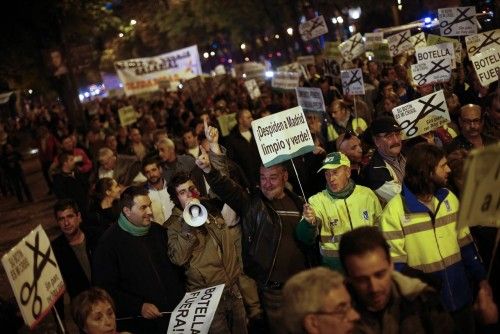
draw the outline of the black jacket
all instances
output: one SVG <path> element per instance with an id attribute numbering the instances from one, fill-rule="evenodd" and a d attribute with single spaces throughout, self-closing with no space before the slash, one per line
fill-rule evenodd
<path id="1" fill-rule="evenodd" d="M 253 134 L 250 143 L 240 134 L 238 126 L 235 126 L 230 133 L 225 139 L 227 144 L 228 156 L 242 168 L 245 175 L 251 186 L 257 185 L 259 180 L 259 172 L 261 163 L 261 159 L 258 150 Z"/>

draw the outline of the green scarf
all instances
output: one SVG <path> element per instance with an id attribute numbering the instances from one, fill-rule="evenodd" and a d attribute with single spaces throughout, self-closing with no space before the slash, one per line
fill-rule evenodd
<path id="1" fill-rule="evenodd" d="M 137 226 L 131 223 L 125 216 L 122 211 L 119 216 L 118 223 L 119 227 L 123 230 L 133 235 L 134 236 L 143 236 L 147 234 L 149 230 L 150 226 Z"/>
<path id="2" fill-rule="evenodd" d="M 331 196 L 335 199 L 344 199 L 350 196 L 354 190 L 355 186 L 355 184 L 353 180 L 351 179 L 349 179 L 349 181 L 345 188 L 342 190 L 338 192 L 334 192 L 329 188 L 328 183 L 326 189 Z"/>

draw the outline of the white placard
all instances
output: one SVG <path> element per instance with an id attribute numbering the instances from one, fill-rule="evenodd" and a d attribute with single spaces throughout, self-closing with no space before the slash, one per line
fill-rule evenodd
<path id="1" fill-rule="evenodd" d="M 138 116 L 133 106 L 127 106 L 119 109 L 118 110 L 118 114 L 120 122 L 120 125 L 125 127 L 129 125 L 133 124 L 137 122 Z"/>
<path id="2" fill-rule="evenodd" d="M 315 58 L 313 55 L 309 55 L 307 56 L 298 56 L 297 58 L 297 62 L 305 67 L 307 67 L 307 65 L 314 65 L 315 63 Z"/>
<path id="3" fill-rule="evenodd" d="M 268 167 L 310 152 L 314 150 L 314 143 L 302 108 L 299 106 L 252 121 L 252 129 L 254 137 L 256 141 L 261 159 L 265 167 Z"/>
<path id="4" fill-rule="evenodd" d="M 413 49 L 413 44 L 410 39 L 411 35 L 411 30 L 407 30 L 387 37 L 389 47 L 389 51 L 392 57 L 394 57 L 408 50 Z"/>
<path id="5" fill-rule="evenodd" d="M 124 90 L 127 96 L 151 92 L 159 90 L 159 81 L 169 81 L 172 87 L 177 87 L 181 80 L 186 80 L 202 74 L 201 65 L 197 45 L 188 47 L 153 57 L 131 59 L 114 62 L 114 66 L 117 73 L 124 86 Z"/>
<path id="6" fill-rule="evenodd" d="M 465 181 L 460 204 L 458 223 L 458 227 L 482 225 L 480 226 L 500 227 L 500 207 L 498 204 L 500 200 L 499 184 L 500 168 L 500 143 L 496 143 L 485 147 L 486 148 L 472 150 L 468 155 L 464 168 Z"/>
<path id="7" fill-rule="evenodd" d="M 237 78 L 242 78 L 246 80 L 255 79 L 259 84 L 265 82 L 265 72 L 266 70 L 264 65 L 260 63 L 254 62 L 246 62 L 241 64 L 237 64 L 234 66 L 235 74 Z"/>
<path id="8" fill-rule="evenodd" d="M 365 95 L 365 90 L 364 83 L 362 71 L 359 67 L 354 69 L 344 70 L 341 71 L 341 75 L 342 87 L 344 95 Z"/>
<path id="9" fill-rule="evenodd" d="M 454 47 L 452 43 L 442 43 L 425 47 L 419 48 L 415 50 L 415 56 L 418 63 L 423 61 L 438 60 L 444 58 L 451 58 L 451 63 L 452 69 L 456 68 L 456 64 L 454 51 Z"/>
<path id="10" fill-rule="evenodd" d="M 2 263 L 7 275 L 22 315 L 26 325 L 33 329 L 50 311 L 52 307 L 60 296 L 64 293 L 65 288 L 62 276 L 54 254 L 51 248 L 49 240 L 41 225 L 39 225 L 2 257 Z"/>
<path id="11" fill-rule="evenodd" d="M 344 60 L 349 61 L 358 57 L 365 53 L 365 47 L 361 33 L 357 33 L 339 45 L 338 47 Z"/>
<path id="12" fill-rule="evenodd" d="M 219 285 L 186 293 L 181 301 L 174 310 L 170 318 L 167 334 L 181 333 L 195 333 L 204 334 L 208 333 L 219 303 L 225 284 Z"/>
<path id="13" fill-rule="evenodd" d="M 299 25 L 299 32 L 303 40 L 306 41 L 313 39 L 329 32 L 325 21 L 322 15 L 314 18 L 303 23 Z"/>
<path id="14" fill-rule="evenodd" d="M 302 87 L 297 87 L 296 90 L 297 101 L 299 106 L 301 106 L 304 111 L 322 112 L 326 111 L 322 92 L 320 88 Z"/>
<path id="15" fill-rule="evenodd" d="M 383 32 L 375 32 L 373 33 L 365 33 L 364 38 L 364 42 L 366 50 L 372 50 L 375 45 L 383 43 Z"/>
<path id="16" fill-rule="evenodd" d="M 471 57 L 479 53 L 487 50 L 493 48 L 500 49 L 500 29 L 484 32 L 474 35 L 465 37 L 465 41 L 468 55 Z"/>
<path id="17" fill-rule="evenodd" d="M 450 122 L 450 118 L 443 90 L 421 97 L 399 106 L 393 109 L 392 112 L 397 123 L 401 126 L 403 133 L 403 139 L 412 138 L 426 133 Z"/>
<path id="18" fill-rule="evenodd" d="M 446 57 L 438 60 L 431 60 L 423 61 L 419 63 L 411 65 L 412 78 L 415 85 L 419 86 L 438 83 L 447 82 L 450 80 L 452 71 L 451 66 L 451 58 Z"/>
<path id="19" fill-rule="evenodd" d="M 425 34 L 424 32 L 420 32 L 420 33 L 413 35 L 410 38 L 410 40 L 412 44 L 415 49 L 418 48 L 427 46 L 427 44 Z"/>
<path id="20" fill-rule="evenodd" d="M 471 57 L 471 61 L 478 77 L 482 86 L 486 87 L 493 82 L 498 81 L 498 77 L 500 72 L 500 48 L 492 48 L 494 49 L 489 49 L 476 55 Z"/>
<path id="21" fill-rule="evenodd" d="M 299 86 L 299 84 L 300 74 L 295 72 L 275 72 L 272 81 L 272 87 L 274 88 L 286 90 L 290 90 L 294 89 Z"/>
<path id="22" fill-rule="evenodd" d="M 251 99 L 254 100 L 260 97 L 261 96 L 261 92 L 259 87 L 255 79 L 253 79 L 245 81 L 245 86 L 249 94 Z"/>
<path id="23" fill-rule="evenodd" d="M 440 29 L 440 35 L 445 36 L 465 36 L 475 34 L 477 33 L 477 27 L 478 23 L 475 17 L 476 11 L 474 6 L 467 7 L 462 7 L 438 8 L 438 14 Z"/>

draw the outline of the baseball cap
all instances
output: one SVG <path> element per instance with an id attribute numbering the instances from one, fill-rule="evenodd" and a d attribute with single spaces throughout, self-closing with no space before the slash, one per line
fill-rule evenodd
<path id="1" fill-rule="evenodd" d="M 376 135 L 382 133 L 398 132 L 402 130 L 401 129 L 400 125 L 396 122 L 394 118 L 389 116 L 383 116 L 374 120 L 371 125 L 371 133 L 372 135 Z"/>
<path id="2" fill-rule="evenodd" d="M 345 166 L 350 167 L 350 162 L 347 156 L 344 154 L 340 152 L 331 152 L 333 153 L 329 153 L 323 161 L 322 166 L 318 171 L 330 169 L 335 169 L 341 166 Z"/>

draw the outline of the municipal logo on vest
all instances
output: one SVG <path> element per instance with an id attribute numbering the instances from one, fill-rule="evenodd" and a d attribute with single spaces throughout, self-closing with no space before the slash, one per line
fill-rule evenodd
<path id="1" fill-rule="evenodd" d="M 369 215 L 367 210 L 366 210 L 362 212 L 362 215 L 365 220 L 368 220 L 369 219 Z"/>
<path id="2" fill-rule="evenodd" d="M 449 203 L 447 199 L 444 201 L 445 207 L 446 205 L 447 212 L 450 212 L 451 210 L 450 204 Z"/>

